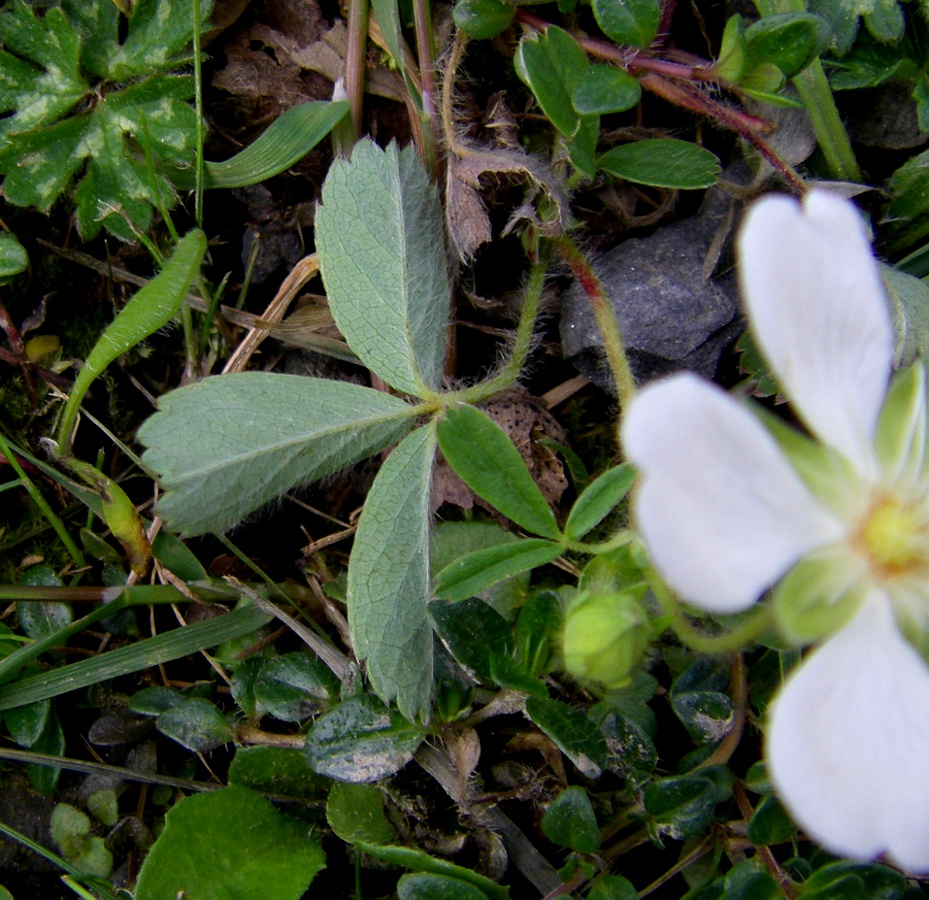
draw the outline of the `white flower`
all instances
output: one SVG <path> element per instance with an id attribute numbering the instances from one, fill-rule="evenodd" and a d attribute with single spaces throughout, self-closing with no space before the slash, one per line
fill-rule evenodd
<path id="1" fill-rule="evenodd" d="M 770 709 L 766 738 L 768 770 L 781 799 L 810 836 L 838 855 L 869 859 L 885 854 L 909 871 L 929 872 L 929 669 L 923 656 L 929 646 L 929 481 L 926 371 L 920 364 L 891 380 L 892 332 L 879 273 L 858 214 L 850 203 L 823 192 L 810 192 L 802 206 L 785 196 L 765 197 L 750 210 L 738 241 L 742 288 L 754 334 L 793 407 L 816 441 L 764 418 L 751 405 L 688 373 L 645 387 L 631 404 L 622 429 L 625 450 L 642 475 L 635 503 L 636 521 L 655 565 L 682 598 L 712 614 L 747 610 L 769 588 L 778 624 L 794 642 L 819 644 L 790 676 Z"/>

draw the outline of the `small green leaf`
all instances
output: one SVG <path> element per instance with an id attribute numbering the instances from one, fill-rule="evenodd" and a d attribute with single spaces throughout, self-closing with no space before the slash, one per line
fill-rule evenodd
<path id="1" fill-rule="evenodd" d="M 14 234 L 4 231 L 0 231 L 0 278 L 9 278 L 26 270 L 29 264 L 29 260 L 27 252 Z"/>
<path id="2" fill-rule="evenodd" d="M 220 162 L 204 161 L 204 188 L 210 189 L 243 187 L 261 182 L 285 171 L 294 165 L 327 136 L 349 111 L 351 105 L 347 102 L 312 101 L 290 107 L 273 121 L 256 140 L 231 158 Z M 193 168 L 188 167 L 171 171 L 171 180 L 179 189 L 194 189 L 196 180 Z"/>
<path id="3" fill-rule="evenodd" d="M 93 382 L 114 360 L 168 323 L 179 309 L 193 280 L 198 275 L 206 247 L 206 237 L 202 231 L 195 229 L 187 234 L 179 243 L 159 274 L 138 291 L 123 308 L 94 345 L 76 379 L 64 410 L 59 428 L 59 452 L 64 454 L 70 445 L 74 424 L 80 404 Z"/>
<path id="4" fill-rule="evenodd" d="M 880 863 L 860 863 L 848 861 L 829 862 L 815 871 L 804 884 L 803 896 L 819 900 L 856 900 L 860 898 L 870 900 L 907 900 L 911 895 L 905 877 L 900 873 Z"/>
<path id="5" fill-rule="evenodd" d="M 487 895 L 477 887 L 459 879 L 431 873 L 417 873 L 402 876 L 397 885 L 398 900 L 487 900 Z"/>
<path id="6" fill-rule="evenodd" d="M 436 631 L 456 659 L 483 680 L 488 681 L 493 677 L 492 660 L 511 659 L 514 647 L 511 630 L 504 619 L 486 603 L 476 597 L 459 602 L 436 600 L 429 605 L 429 613 L 435 625 Z"/>
<path id="7" fill-rule="evenodd" d="M 579 540 L 604 519 L 619 503 L 627 494 L 635 479 L 635 470 L 630 464 L 625 463 L 607 470 L 586 487 L 573 505 L 564 529 L 565 537 L 570 540 Z"/>
<path id="8" fill-rule="evenodd" d="M 459 880 L 477 888 L 490 900 L 507 900 L 509 893 L 507 886 L 499 885 L 487 878 L 471 870 L 431 856 L 419 849 L 399 846 L 381 846 L 358 841 L 357 849 L 377 859 L 393 865 Z"/>
<path id="9" fill-rule="evenodd" d="M 430 559 L 433 578 L 456 560 L 475 551 L 518 542 L 520 538 L 495 523 L 474 521 L 446 521 L 437 523 L 431 534 L 431 550 Z M 530 573 L 524 572 L 498 582 L 477 594 L 509 621 L 515 613 L 527 600 L 530 577 Z"/>
<path id="10" fill-rule="evenodd" d="M 546 837 L 556 845 L 582 853 L 594 853 L 600 848 L 600 833 L 595 814 L 586 791 L 578 786 L 571 786 L 562 791 L 550 805 L 543 816 L 541 826 Z"/>
<path id="11" fill-rule="evenodd" d="M 722 881 L 725 900 L 782 900 L 784 892 L 756 858 L 744 860 L 731 869 Z M 852 900 L 847 896 L 843 896 L 843 900 Z"/>
<path id="12" fill-rule="evenodd" d="M 616 67 L 599 64 L 591 64 L 581 73 L 574 87 L 572 98 L 574 107 L 580 115 L 614 113 L 630 109 L 638 103 L 641 97 L 641 86 L 639 81 Z"/>
<path id="13" fill-rule="evenodd" d="M 542 110 L 558 131 L 566 137 L 574 136 L 580 126 L 580 117 L 571 100 L 578 80 L 588 64 L 586 54 L 569 34 L 556 26 L 550 26 L 544 34 L 525 34 L 521 40 L 514 59 L 516 70 L 520 78 L 532 91 Z"/>
<path id="14" fill-rule="evenodd" d="M 609 751 L 603 767 L 625 779 L 631 788 L 637 788 L 649 780 L 657 765 L 658 757 L 652 735 L 642 721 L 627 713 L 625 709 L 614 708 L 604 711 L 599 721 L 599 726 Z"/>
<path id="15" fill-rule="evenodd" d="M 310 767 L 303 751 L 299 748 L 260 746 L 238 748 L 230 766 L 228 775 L 229 783 L 245 787 L 260 793 L 278 795 L 303 800 L 318 800 L 325 796 L 332 787 L 331 782 L 317 775 Z"/>
<path id="16" fill-rule="evenodd" d="M 661 7 L 657 0 L 593 0 L 592 4 L 594 13 L 598 23 L 606 35 L 616 42 L 644 48 L 649 47 L 656 37 L 661 17 Z"/>
<path id="17" fill-rule="evenodd" d="M 159 412 L 146 421 L 138 433 L 139 440 L 148 447 L 143 457 L 145 464 L 160 474 L 165 491 L 158 510 L 175 529 L 190 534 L 229 528 L 262 504 L 274 499 L 290 488 L 344 468 L 389 445 L 408 431 L 415 411 L 408 404 L 388 394 L 348 382 L 260 372 L 247 372 L 209 378 L 165 395 L 159 400 Z"/>
<path id="18" fill-rule="evenodd" d="M 649 139 L 619 146 L 598 157 L 597 166 L 616 177 L 632 182 L 659 187 L 682 189 L 698 189 L 713 186 L 720 170 L 718 159 L 709 151 L 690 142 L 669 138 L 665 139 Z"/>
<path id="19" fill-rule="evenodd" d="M 894 369 L 899 370 L 909 366 L 929 352 L 929 285 L 922 279 L 882 264 L 880 268 L 887 294 L 894 331 Z"/>
<path id="20" fill-rule="evenodd" d="M 355 783 L 366 783 L 380 780 L 396 773 L 408 763 L 425 736 L 423 731 L 383 705 L 378 699 L 370 695 L 363 695 L 346 700 L 318 718 L 307 736 L 304 751 L 311 767 L 318 773 L 340 781 Z"/>
<path id="21" fill-rule="evenodd" d="M 676 841 L 699 834 L 709 825 L 713 817 L 716 800 L 716 787 L 713 781 L 698 774 L 660 779 L 654 781 L 645 788 L 644 805 L 657 835 L 667 835 Z"/>
<path id="22" fill-rule="evenodd" d="M 718 743 L 731 730 L 733 718 L 733 704 L 731 698 L 724 692 L 730 682 L 729 667 L 711 658 L 700 658 L 693 663 L 675 680 L 670 693 L 672 709 L 694 738 L 702 742 Z"/>
<path id="23" fill-rule="evenodd" d="M 320 659 L 305 652 L 292 652 L 266 661 L 253 686 L 255 699 L 266 713 L 281 721 L 300 722 L 326 708 L 339 696 L 339 681 Z"/>
<path id="24" fill-rule="evenodd" d="M 828 42 L 829 34 L 827 23 L 818 16 L 803 12 L 787 12 L 763 17 L 748 27 L 744 32 L 748 69 L 765 64 L 773 64 L 786 76 L 791 77 L 797 74 L 822 52 Z"/>
<path id="25" fill-rule="evenodd" d="M 515 630 L 515 639 L 518 658 L 523 661 L 529 673 L 536 677 L 540 677 L 548 671 L 552 650 L 552 646 L 563 625 L 562 604 L 553 590 L 540 590 L 535 592 L 520 611 Z"/>
<path id="26" fill-rule="evenodd" d="M 630 881 L 624 877 L 612 875 L 599 875 L 592 883 L 591 888 L 587 896 L 587 900 L 638 900 L 639 895 Z"/>
<path id="27" fill-rule="evenodd" d="M 399 392 L 425 397 L 438 390 L 442 384 L 450 299 L 443 220 L 436 191 L 413 147 L 401 151 L 392 143 L 385 152 L 366 139 L 355 145 L 351 160 L 335 160 L 322 188 L 322 205 L 317 208 L 315 226 L 322 275 L 335 323 L 364 364 Z"/>
<path id="28" fill-rule="evenodd" d="M 359 841 L 375 844 L 390 844 L 398 838 L 396 832 L 387 820 L 384 810 L 384 796 L 382 791 L 373 785 L 336 782 L 331 788 L 326 804 L 326 819 L 336 836 L 347 843 L 355 843 Z"/>
<path id="29" fill-rule="evenodd" d="M 193 752 L 207 752 L 231 741 L 234 736 L 234 730 L 214 704 L 204 698 L 195 697 L 184 701 L 161 714 L 156 721 L 156 727 L 160 732 Z"/>
<path id="30" fill-rule="evenodd" d="M 138 900 L 166 900 L 178 897 L 236 900 L 246 897 L 260 897 L 264 900 L 300 900 L 315 875 L 325 866 L 325 858 L 318 841 L 311 836 L 311 827 L 278 811 L 270 802 L 242 787 L 233 786 L 218 791 L 186 797 L 174 805 L 167 814 L 164 830 L 143 863 L 134 896 Z"/>
<path id="31" fill-rule="evenodd" d="M 756 846 L 763 846 L 780 843 L 792 839 L 796 833 L 796 829 L 784 808 L 777 798 L 773 796 L 766 796 L 756 808 L 748 825 L 747 834 L 750 841 Z"/>
<path id="32" fill-rule="evenodd" d="M 430 488 L 436 441 L 433 422 L 413 432 L 391 452 L 370 489 L 357 529 L 349 562 L 348 581 L 349 621 L 356 655 L 367 662 L 367 673 L 377 693 L 387 702 L 396 699 L 399 710 L 410 719 L 427 717 L 432 683 L 432 636 L 426 609 L 429 596 L 429 533 L 431 521 Z"/>
<path id="33" fill-rule="evenodd" d="M 165 686 L 152 686 L 137 692 L 130 700 L 128 707 L 131 711 L 144 716 L 159 716 L 165 712 L 185 702 L 185 696 L 180 690 Z"/>
<path id="34" fill-rule="evenodd" d="M 437 597 L 453 600 L 462 600 L 476 595 L 495 583 L 546 564 L 557 558 L 563 551 L 560 545 L 541 539 L 525 539 L 518 542 L 476 551 L 459 558 L 439 573 L 434 589 Z"/>
<path id="35" fill-rule="evenodd" d="M 453 18 L 458 28 L 470 38 L 476 40 L 490 39 L 505 31 L 512 22 L 515 15 L 515 8 L 496 0 L 458 0 L 453 9 Z"/>
<path id="36" fill-rule="evenodd" d="M 524 529 L 547 538 L 557 539 L 560 535 L 555 517 L 515 447 L 502 429 L 485 414 L 472 406 L 463 405 L 448 411 L 438 426 L 439 445 L 445 458 L 467 485 L 491 505 Z"/>
<path id="37" fill-rule="evenodd" d="M 17 606 L 17 615 L 20 626 L 27 636 L 35 640 L 40 640 L 65 627 L 73 621 L 73 612 L 70 604 L 50 602 L 19 602 Z M 51 587 L 63 587 L 64 583 L 53 568 L 46 563 L 29 567 L 20 579 L 19 583 L 25 585 Z"/>
<path id="38" fill-rule="evenodd" d="M 721 43 L 719 56 L 713 67 L 713 72 L 720 80 L 735 84 L 740 81 L 745 71 L 747 63 L 746 45 L 744 35 L 744 21 L 741 15 L 735 14 L 727 19 Z"/>
<path id="39" fill-rule="evenodd" d="M 589 778 L 597 778 L 601 773 L 601 768 L 606 756 L 606 745 L 600 730 L 582 712 L 555 700 L 530 697 L 526 702 L 526 711 L 532 721 L 548 735 L 565 755 L 570 759 L 582 774 Z"/>
<path id="40" fill-rule="evenodd" d="M 21 747 L 31 748 L 38 742 L 48 723 L 51 711 L 51 702 L 47 699 L 8 710 L 4 713 L 3 718 L 12 739 Z"/>

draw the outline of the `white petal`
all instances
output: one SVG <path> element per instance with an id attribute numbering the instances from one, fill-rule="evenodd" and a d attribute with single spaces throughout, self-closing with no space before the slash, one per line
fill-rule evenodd
<path id="1" fill-rule="evenodd" d="M 911 872 L 929 872 L 929 672 L 923 660 L 897 630 L 888 598 L 879 594 L 872 596 L 852 622 L 813 653 L 788 680 L 773 705 L 766 738 L 768 770 L 779 795 L 802 828 L 829 851 L 846 856 L 870 860 L 883 853 Z"/>
<path id="2" fill-rule="evenodd" d="M 828 444 L 841 452 L 865 475 L 876 474 L 871 443 L 891 372 L 893 337 L 883 286 L 860 217 L 851 203 L 826 192 L 817 190 L 808 194 L 802 207 L 789 197 L 768 195 L 750 209 L 739 237 L 740 279 L 754 333 L 780 382 L 809 428 Z"/>
<path id="3" fill-rule="evenodd" d="M 645 387 L 631 404 L 623 424 L 623 441 L 628 458 L 639 468 L 643 480 L 635 498 L 635 519 L 653 560 L 672 587 L 686 600 L 712 612 L 734 612 L 748 608 L 764 591 L 810 550 L 842 538 L 843 528 L 833 516 L 816 503 L 784 457 L 772 437 L 744 405 L 710 383 L 688 373 Z"/>

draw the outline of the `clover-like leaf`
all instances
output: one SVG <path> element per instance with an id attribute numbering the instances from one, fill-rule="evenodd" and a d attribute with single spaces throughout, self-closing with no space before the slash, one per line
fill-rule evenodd
<path id="1" fill-rule="evenodd" d="M 175 529 L 191 534 L 231 527 L 252 511 L 297 484 L 306 483 L 359 461 L 398 440 L 410 426 L 414 408 L 392 396 L 353 383 L 258 372 L 213 377 L 162 396 L 159 412 L 144 423 L 137 436 L 148 448 L 143 457 L 147 465 L 159 474 L 166 491 L 159 506 L 160 513 Z"/>
<path id="2" fill-rule="evenodd" d="M 336 160 L 322 188 L 322 204 L 316 212 L 316 243 L 331 310 L 340 331 L 365 365 L 395 389 L 419 397 L 438 391 L 443 375 L 450 297 L 442 217 L 437 194 L 412 146 L 401 150 L 393 143 L 384 151 L 368 140 L 356 144 L 350 161 Z"/>

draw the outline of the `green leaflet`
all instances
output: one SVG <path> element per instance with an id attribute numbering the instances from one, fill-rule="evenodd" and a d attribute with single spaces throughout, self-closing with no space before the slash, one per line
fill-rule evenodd
<path id="1" fill-rule="evenodd" d="M 347 102 L 311 101 L 290 108 L 276 118 L 256 140 L 231 158 L 220 162 L 205 161 L 204 166 L 204 187 L 208 189 L 241 187 L 254 184 L 279 174 L 292 166 L 316 146 L 349 111 L 351 105 Z M 170 174 L 173 183 L 183 189 L 194 189 L 196 175 L 191 167 L 177 169 Z"/>
<path id="2" fill-rule="evenodd" d="M 524 529 L 547 538 L 558 539 L 560 534 L 554 515 L 515 447 L 503 430 L 484 413 L 472 406 L 463 405 L 449 410 L 438 426 L 439 441 L 444 457 L 468 486 L 502 513 Z"/>
<path id="3" fill-rule="evenodd" d="M 260 897 L 264 900 L 300 900 L 315 875 L 325 866 L 325 854 L 308 825 L 279 811 L 266 799 L 243 787 L 231 786 L 221 790 L 187 797 L 173 806 L 166 818 L 164 831 L 146 858 L 141 870 L 135 894 L 136 900 L 165 900 L 181 896 L 231 900 L 246 897 Z"/>
<path id="4" fill-rule="evenodd" d="M 396 699 L 399 710 L 409 719 L 427 717 L 432 685 L 432 632 L 427 613 L 429 579 L 430 488 L 436 441 L 434 422 L 413 432 L 390 454 L 375 480 L 360 518 L 349 563 L 348 582 L 349 616 L 355 652 L 359 659 L 367 659 L 367 672 L 378 695 L 386 702 Z"/>
<path id="5" fill-rule="evenodd" d="M 333 164 L 322 189 L 322 205 L 316 213 L 316 242 L 330 307 L 338 327 L 364 364 L 396 390 L 426 398 L 438 390 L 442 381 L 450 298 L 441 210 L 437 194 L 413 148 L 398 149 L 393 143 L 385 152 L 368 140 L 356 145 L 350 161 L 338 160 Z"/>
<path id="6" fill-rule="evenodd" d="M 70 443 L 75 419 L 81 403 L 94 380 L 112 361 L 169 322 L 178 310 L 191 283 L 198 273 L 206 247 L 206 236 L 196 228 L 182 239 L 160 273 L 134 295 L 96 343 L 79 374 L 66 404 L 59 429 L 59 451 L 63 453 Z"/>
<path id="7" fill-rule="evenodd" d="M 619 146 L 601 155 L 597 160 L 597 166 L 610 174 L 631 182 L 654 186 L 681 189 L 696 189 L 709 187 L 714 184 L 719 173 L 719 163 L 717 157 L 709 151 L 692 143 L 677 139 L 663 138 L 638 141 Z"/>
<path id="8" fill-rule="evenodd" d="M 353 383 L 262 372 L 250 372 L 209 378 L 166 395 L 160 402 L 160 411 L 144 423 L 137 437 L 148 447 L 142 459 L 159 474 L 166 491 L 158 510 L 173 528 L 191 535 L 234 526 L 247 514 L 297 484 L 306 483 L 354 463 L 398 440 L 410 427 L 417 408 L 387 394 Z"/>

